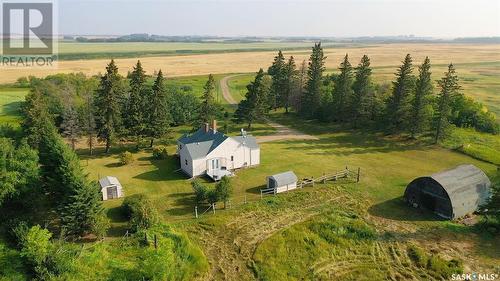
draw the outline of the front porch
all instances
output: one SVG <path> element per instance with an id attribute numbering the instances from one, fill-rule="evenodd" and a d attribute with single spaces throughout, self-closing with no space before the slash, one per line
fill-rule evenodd
<path id="1" fill-rule="evenodd" d="M 222 177 L 227 176 L 231 176 L 234 174 L 229 170 L 228 169 L 227 162 L 228 162 L 226 158 L 220 157 L 216 157 L 218 158 L 214 158 L 207 160 L 207 169 L 206 173 L 211 179 L 215 181 L 219 181 Z"/>

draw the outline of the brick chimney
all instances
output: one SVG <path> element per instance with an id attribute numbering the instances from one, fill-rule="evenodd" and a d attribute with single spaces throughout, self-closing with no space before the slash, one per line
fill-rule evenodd
<path id="1" fill-rule="evenodd" d="M 209 124 L 208 123 L 204 123 L 203 125 L 203 129 L 205 133 L 208 133 L 209 129 Z"/>
<path id="2" fill-rule="evenodd" d="M 217 130 L 217 122 L 214 118 L 214 120 L 212 120 L 212 122 L 211 126 L 214 132 L 214 134 Z"/>

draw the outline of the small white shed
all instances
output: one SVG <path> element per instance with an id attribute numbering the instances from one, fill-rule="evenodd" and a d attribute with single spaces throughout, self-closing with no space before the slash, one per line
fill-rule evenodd
<path id="1" fill-rule="evenodd" d="M 267 177 L 267 188 L 269 189 L 274 188 L 275 192 L 275 193 L 279 193 L 284 192 L 298 188 L 297 187 L 297 183 L 298 179 L 296 175 L 291 171 L 281 173 L 270 176 Z"/>
<path id="2" fill-rule="evenodd" d="M 104 201 L 106 200 L 118 198 L 123 197 L 122 185 L 120 183 L 116 177 L 107 176 L 101 179 L 100 178 L 99 183 L 101 187 L 102 197 Z"/>

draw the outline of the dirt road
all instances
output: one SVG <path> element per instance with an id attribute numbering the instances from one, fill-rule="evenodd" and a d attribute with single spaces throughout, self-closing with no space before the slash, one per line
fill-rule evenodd
<path id="1" fill-rule="evenodd" d="M 318 138 L 314 136 L 303 133 L 288 127 L 266 119 L 266 123 L 275 129 L 276 129 L 276 133 L 266 136 L 260 136 L 256 137 L 258 143 L 274 141 L 292 139 L 302 139 L 317 140 Z M 228 84 L 228 80 L 238 75 L 237 74 L 223 77 L 220 81 L 220 86 L 222 93 L 223 98 L 230 104 L 235 108 L 238 104 L 231 94 Z"/>

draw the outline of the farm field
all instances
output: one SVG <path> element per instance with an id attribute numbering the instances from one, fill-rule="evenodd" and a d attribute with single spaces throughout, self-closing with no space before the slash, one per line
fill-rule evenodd
<path id="1" fill-rule="evenodd" d="M 371 57 L 373 67 L 398 65 L 406 53 L 411 53 L 416 61 L 421 61 L 428 55 L 434 64 L 463 63 L 496 62 L 500 61 L 500 45 L 496 44 L 421 44 L 386 44 L 353 46 L 349 45 L 330 48 L 325 48 L 326 62 L 327 68 L 336 68 L 344 54 L 348 52 L 353 63 L 358 61 L 365 53 Z M 249 52 L 171 56 L 157 56 L 140 58 L 146 71 L 151 73 L 161 68 L 169 76 L 184 76 L 212 74 L 257 72 L 259 68 L 267 68 L 276 54 L 275 51 L 261 51 L 257 52 Z M 82 72 L 89 75 L 101 73 L 113 55 L 109 55 L 106 59 L 60 61 L 57 68 L 49 69 L 3 69 L 0 78 L 0 83 L 11 83 L 16 81 L 19 77 L 32 75 L 39 77 L 55 73 Z M 116 61 L 121 73 L 126 74 L 139 58 L 117 58 Z M 287 56 L 293 55 L 298 63 L 309 58 L 310 49 L 305 50 L 295 50 L 283 52 Z"/>
<path id="2" fill-rule="evenodd" d="M 86 43 L 61 41 L 58 46 L 59 55 L 59 59 L 64 60 L 89 59 L 115 57 L 130 57 L 162 55 L 175 55 L 196 54 L 217 53 L 236 52 L 259 51 L 285 49 L 289 50 L 309 48 L 313 42 L 286 42 L 274 40 L 259 42 L 219 42 L 215 41 L 209 42 L 84 42 Z M 340 45 L 351 45 L 353 44 L 330 43 L 326 43 L 325 46 Z"/>

